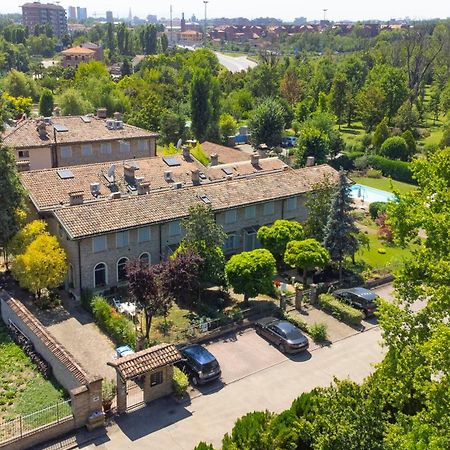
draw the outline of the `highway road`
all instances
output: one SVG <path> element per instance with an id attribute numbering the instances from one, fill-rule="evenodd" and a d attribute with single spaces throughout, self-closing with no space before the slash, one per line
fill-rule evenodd
<path id="1" fill-rule="evenodd" d="M 220 64 L 227 68 L 230 71 L 234 73 L 251 68 L 256 67 L 257 63 L 248 59 L 247 57 L 243 56 L 238 56 L 236 57 L 227 55 L 217 52 L 215 53 L 219 60 Z"/>

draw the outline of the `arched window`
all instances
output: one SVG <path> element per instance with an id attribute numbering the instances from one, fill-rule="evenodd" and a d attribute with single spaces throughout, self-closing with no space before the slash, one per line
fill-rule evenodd
<path id="1" fill-rule="evenodd" d="M 151 263 L 150 253 L 144 252 L 139 257 L 139 259 L 142 265 L 146 267 L 149 267 Z"/>
<path id="2" fill-rule="evenodd" d="M 117 265 L 117 281 L 120 282 L 126 281 L 127 277 L 126 268 L 128 262 L 128 258 L 124 257 L 118 260 Z"/>
<path id="3" fill-rule="evenodd" d="M 94 269 L 94 287 L 97 288 L 106 286 L 107 282 L 107 267 L 105 263 L 101 262 L 96 265 Z"/>

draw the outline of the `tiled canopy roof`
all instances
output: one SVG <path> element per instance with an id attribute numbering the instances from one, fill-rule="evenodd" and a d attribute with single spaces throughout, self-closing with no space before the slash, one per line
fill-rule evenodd
<path id="1" fill-rule="evenodd" d="M 116 368 L 120 375 L 124 380 L 131 379 L 165 366 L 174 364 L 182 359 L 181 355 L 177 349 L 173 344 L 160 344 L 133 354 L 119 358 L 113 362 L 109 362 L 108 365 Z"/>
<path id="2" fill-rule="evenodd" d="M 187 216 L 190 206 L 203 202 L 200 196 L 205 196 L 209 199 L 212 210 L 218 212 L 232 208 L 295 196 L 312 191 L 315 185 L 325 178 L 337 181 L 337 172 L 327 165 L 258 174 L 226 181 L 212 182 L 208 184 L 161 191 L 150 191 L 148 195 L 134 196 L 112 200 L 96 201 L 80 205 L 56 209 L 54 215 L 67 232 L 70 238 L 76 239 L 105 233 L 176 220 Z"/>

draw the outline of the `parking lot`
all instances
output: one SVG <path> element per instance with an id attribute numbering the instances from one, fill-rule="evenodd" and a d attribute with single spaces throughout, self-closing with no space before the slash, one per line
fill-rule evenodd
<path id="1" fill-rule="evenodd" d="M 204 394 L 210 393 L 218 390 L 225 385 L 229 384 L 253 374 L 286 361 L 287 359 L 300 362 L 305 361 L 311 358 L 311 354 L 308 351 L 294 355 L 285 355 L 263 338 L 257 334 L 253 328 L 251 328 L 235 333 L 231 333 L 205 346 L 217 359 L 221 367 L 222 373 L 222 380 L 209 384 L 192 390 Z M 314 343 L 310 341 L 310 350 L 316 347 Z"/>

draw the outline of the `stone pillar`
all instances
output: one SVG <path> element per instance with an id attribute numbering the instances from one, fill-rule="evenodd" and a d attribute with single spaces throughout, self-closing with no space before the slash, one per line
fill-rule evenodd
<path id="1" fill-rule="evenodd" d="M 89 381 L 88 390 L 89 388 L 89 409 L 91 414 L 102 410 L 102 385 L 103 379 L 100 377 L 95 377 Z"/>
<path id="2" fill-rule="evenodd" d="M 300 311 L 302 307 L 302 305 L 303 291 L 299 288 L 301 287 L 296 287 L 295 290 L 295 308 Z"/>
<path id="3" fill-rule="evenodd" d="M 127 403 L 126 382 L 120 377 L 119 373 L 117 373 L 117 410 L 119 414 L 126 413 Z"/>
<path id="4" fill-rule="evenodd" d="M 319 287 L 315 284 L 311 284 L 310 287 L 310 302 L 311 304 L 315 304 L 317 301 L 317 296 L 318 298 L 317 291 L 317 287 Z"/>
<path id="5" fill-rule="evenodd" d="M 87 422 L 88 418 L 90 415 L 90 407 L 89 390 L 87 386 L 83 385 L 83 386 L 73 389 L 70 392 L 72 404 L 72 410 L 75 424 L 76 428 L 84 426 Z"/>
<path id="6" fill-rule="evenodd" d="M 285 293 L 281 293 L 280 296 L 280 310 L 283 312 L 287 311 L 286 310 L 287 298 Z"/>

